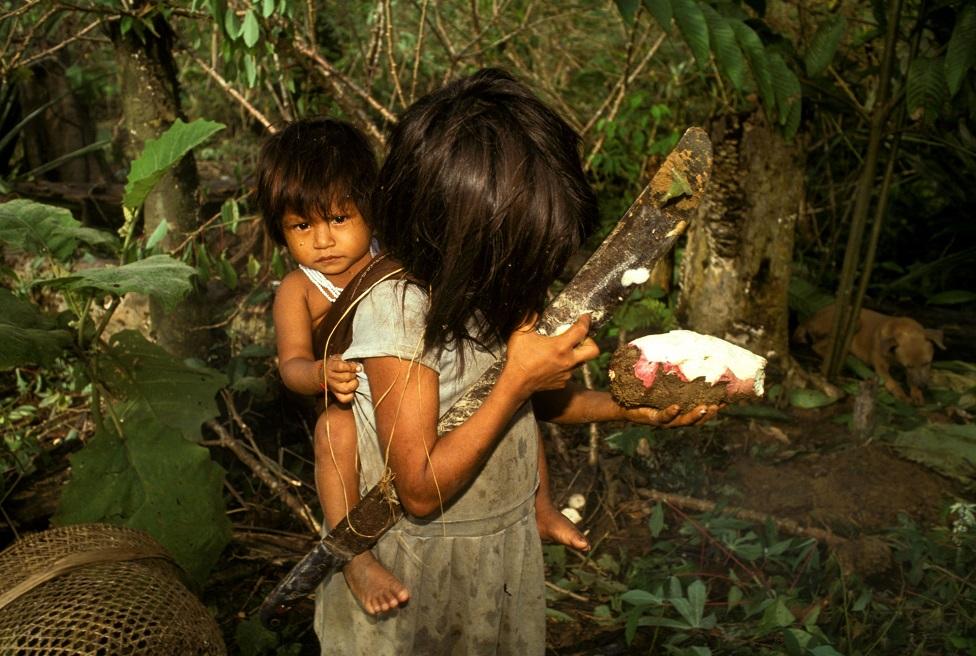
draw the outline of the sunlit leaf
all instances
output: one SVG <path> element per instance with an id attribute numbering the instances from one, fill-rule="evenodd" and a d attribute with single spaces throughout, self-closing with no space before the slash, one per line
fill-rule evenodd
<path id="1" fill-rule="evenodd" d="M 25 199 L 18 199 L 0 204 L 0 242 L 16 249 L 38 254 L 47 254 L 59 261 L 65 262 L 74 254 L 79 242 L 95 246 L 104 246 L 116 251 L 119 240 L 111 233 L 82 226 L 67 209 L 39 203 Z"/>
<path id="2" fill-rule="evenodd" d="M 936 424 L 924 424 L 916 429 L 899 432 L 893 440 L 894 447 L 902 456 L 930 467 L 971 487 L 976 479 L 976 425 Z"/>
<path id="3" fill-rule="evenodd" d="M 645 590 L 639 589 L 632 589 L 620 595 L 620 600 L 631 605 L 640 606 L 644 605 L 649 606 L 660 605 L 664 602 L 661 598 Z"/>
<path id="4" fill-rule="evenodd" d="M 258 41 L 260 37 L 260 26 L 253 10 L 248 10 L 245 15 L 241 31 L 245 44 L 249 48 L 253 47 Z"/>
<path id="5" fill-rule="evenodd" d="M 162 219 L 147 240 L 145 246 L 147 250 L 151 250 L 165 238 L 169 231 L 169 223 L 164 219 Z"/>
<path id="6" fill-rule="evenodd" d="M 99 292 L 120 296 L 131 292 L 144 294 L 153 297 L 167 308 L 172 309 L 191 289 L 190 278 L 196 273 L 194 268 L 166 254 L 155 255 L 123 265 L 79 270 L 68 276 L 40 281 L 35 284 L 57 288 L 70 289 L 77 291 Z"/>
<path id="7" fill-rule="evenodd" d="M 820 390 L 812 389 L 792 389 L 789 394 L 789 401 L 792 406 L 803 409 L 812 409 L 827 406 L 837 401 L 837 399 L 832 398 Z"/>
<path id="8" fill-rule="evenodd" d="M 128 208 L 133 209 L 140 207 L 157 182 L 191 150 L 225 127 L 219 123 L 203 120 L 196 120 L 188 124 L 178 119 L 157 139 L 151 139 L 147 141 L 141 154 L 132 163 L 124 192 L 123 205 Z"/>

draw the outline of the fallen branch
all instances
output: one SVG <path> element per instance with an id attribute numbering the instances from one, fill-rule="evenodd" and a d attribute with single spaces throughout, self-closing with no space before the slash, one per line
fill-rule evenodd
<path id="1" fill-rule="evenodd" d="M 720 507 L 715 502 L 681 495 L 663 492 L 654 489 L 640 488 L 637 493 L 642 497 L 680 508 L 697 512 L 716 512 L 758 524 L 770 523 L 785 533 L 796 536 L 812 538 L 829 546 L 836 547 L 847 544 L 848 540 L 827 530 L 803 526 L 794 520 L 777 517 L 756 511 L 728 506 Z"/>

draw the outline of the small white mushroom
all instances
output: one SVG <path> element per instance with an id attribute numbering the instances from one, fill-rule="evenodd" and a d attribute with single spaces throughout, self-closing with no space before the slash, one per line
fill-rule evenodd
<path id="1" fill-rule="evenodd" d="M 650 277 L 650 272 L 645 266 L 633 269 L 629 269 L 624 272 L 621 278 L 621 284 L 625 287 L 632 285 L 641 284 L 647 281 Z"/>
<path id="2" fill-rule="evenodd" d="M 567 503 L 569 507 L 578 511 L 583 509 L 586 504 L 586 499 L 584 495 L 576 493 L 569 497 Z"/>
<path id="3" fill-rule="evenodd" d="M 561 510 L 562 514 L 575 524 L 578 524 L 582 519 L 581 514 L 575 509 L 570 507 L 566 507 Z"/>

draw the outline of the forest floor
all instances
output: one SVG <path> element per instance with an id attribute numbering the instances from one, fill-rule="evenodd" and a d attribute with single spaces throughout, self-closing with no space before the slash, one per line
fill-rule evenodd
<path id="1" fill-rule="evenodd" d="M 855 439 L 848 426 L 851 400 L 812 410 L 786 409 L 775 419 L 725 415 L 701 427 L 673 430 L 602 426 L 600 456 L 597 467 L 589 465 L 590 435 L 584 426 L 569 431 L 549 430 L 546 441 L 555 502 L 562 508 L 573 493 L 586 498 L 581 525 L 594 547 L 587 557 L 559 547 L 546 547 L 549 610 L 548 653 L 561 655 L 649 653 L 646 635 L 639 633 L 628 643 L 620 608 L 604 610 L 628 585 L 628 570 L 663 542 L 689 553 L 701 547 L 681 546 L 677 520 L 654 539 L 647 527 L 659 499 L 673 520 L 700 515 L 700 508 L 687 506 L 690 502 L 717 503 L 724 513 L 734 508 L 760 513 L 790 529 L 817 531 L 837 539 L 838 545 L 820 547 L 823 559 L 836 558 L 846 573 L 871 582 L 889 575 L 892 559 L 883 531 L 908 519 L 923 527 L 944 524 L 947 503 L 966 494 L 958 482 L 900 456 L 881 439 Z M 232 654 L 314 654 L 318 645 L 311 627 L 311 602 L 295 608 L 288 628 L 273 637 L 260 630 L 252 616 L 264 595 L 312 543 L 293 528 L 269 503 L 250 505 L 245 522 L 236 521 L 235 539 L 208 585 L 206 600 L 217 612 Z M 243 529 L 243 523 L 253 524 L 255 531 Z M 282 530 L 267 529 L 282 521 Z M 714 567 L 702 560 L 700 568 Z M 753 522 L 761 532 L 763 522 Z M 753 565 L 761 572 L 761 560 Z"/>
<path id="2" fill-rule="evenodd" d="M 935 598 L 934 608 L 918 607 L 933 622 L 954 626 L 976 626 L 976 583 L 971 552 L 964 560 L 933 547 L 921 535 L 930 528 L 946 532 L 952 522 L 946 509 L 954 500 L 976 501 L 976 489 L 902 456 L 892 437 L 926 430 L 941 441 L 947 429 L 963 429 L 974 446 L 971 397 L 962 411 L 937 402 L 918 409 L 878 400 L 874 429 L 856 435 L 852 427 L 853 397 L 813 409 L 760 405 L 729 408 L 704 426 L 671 430 L 605 424 L 594 437 L 587 426 L 544 430 L 554 501 L 563 508 L 574 493 L 584 497 L 581 526 L 594 546 L 587 556 L 556 546 L 546 546 L 549 654 L 563 656 L 644 653 L 692 654 L 831 653 L 780 649 L 785 631 L 818 636 L 822 644 L 836 644 L 837 614 L 829 627 L 827 604 L 837 604 L 837 586 L 860 586 L 853 607 L 876 592 L 886 606 L 856 627 L 847 622 L 847 643 L 856 642 L 856 633 L 876 631 L 881 646 L 898 625 L 885 608 L 906 606 L 902 593 L 912 557 L 897 556 L 892 527 L 908 526 L 927 558 L 943 557 L 927 571 L 941 570 L 954 584 L 929 594 L 927 579 L 912 580 L 912 604 Z M 279 633 L 264 630 L 254 615 L 265 595 L 314 544 L 314 537 L 229 451 L 214 448 L 212 454 L 226 470 L 234 534 L 202 593 L 205 602 L 218 619 L 230 653 L 244 656 L 317 654 L 319 644 L 311 626 L 312 600 L 300 604 Z M 308 426 L 301 411 L 285 396 L 241 408 L 264 453 L 294 476 L 304 501 L 314 508 Z M 710 652 L 663 648 L 649 609 L 674 614 L 674 592 L 699 579 L 707 582 L 706 612 L 726 613 L 719 628 L 697 628 L 684 633 L 722 648 Z M 22 481 L 2 508 L 21 531 L 45 529 L 67 472 L 66 452 L 50 451 L 34 478 Z M 768 600 L 786 596 L 804 609 L 789 608 L 797 619 L 772 617 Z M 632 605 L 633 598 L 653 599 L 665 582 L 665 603 L 644 607 Z M 733 591 L 742 588 L 744 612 L 730 619 Z M 899 648 L 836 653 L 912 654 Z M 0 550 L 14 538 L 0 523 Z M 974 374 L 970 371 L 962 387 L 972 397 Z M 920 654 L 952 653 L 939 646 L 913 652 Z M 682 632 L 666 617 L 670 638 Z M 892 644 L 912 644 L 913 637 L 898 636 Z M 976 453 L 968 452 L 969 468 L 976 466 Z M 824 609 L 818 624 L 813 607 Z M 596 465 L 590 464 L 596 443 Z"/>
<path id="3" fill-rule="evenodd" d="M 669 509 L 682 516 L 696 514 L 695 507 L 681 507 L 689 499 L 716 502 L 720 508 L 752 510 L 789 524 L 826 532 L 846 541 L 831 553 L 843 562 L 847 571 L 867 579 L 883 577 L 891 564 L 890 553 L 883 546 L 882 532 L 906 517 L 923 526 L 944 522 L 945 506 L 962 493 L 960 484 L 924 466 L 904 459 L 882 442 L 856 440 L 843 422 L 834 421 L 851 409 L 840 403 L 825 409 L 788 411 L 789 416 L 777 422 L 736 417 L 721 418 L 701 428 L 656 432 L 655 445 L 631 456 L 620 455 L 602 460 L 600 473 L 579 474 L 587 469 L 585 449 L 568 450 L 577 462 L 568 462 L 557 453 L 550 454 L 554 488 L 564 495 L 596 488 L 602 489 L 593 512 L 583 517 L 595 548 L 589 560 L 599 562 L 601 553 L 614 555 L 611 563 L 633 562 L 650 552 L 654 540 L 647 529 L 656 499 L 663 498 Z M 627 645 L 622 625 L 594 615 L 593 609 L 607 597 L 554 593 L 550 595 L 550 607 L 560 611 L 562 621 L 551 623 L 547 639 L 552 655 L 649 653 L 635 644 Z"/>

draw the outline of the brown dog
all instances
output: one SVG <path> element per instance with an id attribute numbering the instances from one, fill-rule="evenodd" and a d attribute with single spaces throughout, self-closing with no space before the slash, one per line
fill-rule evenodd
<path id="1" fill-rule="evenodd" d="M 920 405 L 924 400 L 922 388 L 927 386 L 934 349 L 933 344 L 944 350 L 942 330 L 927 329 L 910 317 L 892 317 L 866 309 L 861 309 L 850 353 L 872 366 L 883 382 L 886 389 L 899 399 Z M 799 341 L 810 341 L 814 350 L 822 357 L 826 357 L 830 349 L 829 337 L 833 327 L 835 305 L 831 304 L 819 311 L 798 327 L 794 337 Z M 890 373 L 890 364 L 897 364 L 905 369 L 910 392 L 910 398 Z"/>

